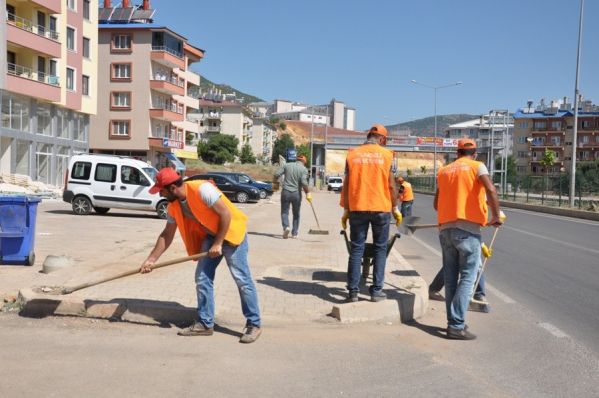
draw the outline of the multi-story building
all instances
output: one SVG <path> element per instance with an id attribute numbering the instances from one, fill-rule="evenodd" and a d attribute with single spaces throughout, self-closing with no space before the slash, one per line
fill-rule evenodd
<path id="1" fill-rule="evenodd" d="M 61 186 L 64 180 L 68 159 L 74 152 L 84 152 L 88 150 L 89 122 L 90 116 L 96 112 L 98 94 L 97 89 L 98 35 L 97 27 L 98 15 L 98 0 L 0 0 L 1 7 L 6 10 L 5 17 L 0 26 L 0 96 L 1 108 L 0 131 L 0 172 L 27 175 L 33 179 L 52 185 Z"/>
<path id="2" fill-rule="evenodd" d="M 308 122 L 313 122 L 316 124 L 326 124 L 332 127 L 349 130 L 355 130 L 355 124 L 356 112 L 355 108 L 347 107 L 343 102 L 332 99 L 329 104 L 319 105 L 309 105 L 285 100 L 277 99 L 269 108 L 262 103 L 250 104 L 249 108 L 257 112 L 269 111 L 271 116 L 287 120 L 294 120 Z"/>
<path id="3" fill-rule="evenodd" d="M 148 0 L 144 0 L 141 6 L 131 6 L 128 0 L 123 0 L 119 7 L 112 7 L 110 0 L 104 0 L 104 7 L 99 9 L 99 65 L 98 80 L 106 94 L 98 99 L 98 112 L 91 122 L 93 133 L 90 138 L 90 149 L 94 152 L 131 156 L 147 161 L 158 169 L 172 162 L 182 168 L 177 156 L 198 158 L 194 145 L 199 137 L 200 129 L 189 115 L 197 112 L 199 105 L 199 89 L 200 77 L 189 70 L 190 65 L 201 60 L 205 52 L 189 43 L 186 38 L 165 26 L 153 23 L 154 12 Z"/>
<path id="4" fill-rule="evenodd" d="M 565 97 L 562 101 L 552 101 L 547 105 L 542 99 L 538 107 L 533 107 L 533 102 L 529 101 L 527 107 L 518 110 L 514 115 L 514 152 L 516 156 L 517 172 L 521 174 L 534 173 L 555 173 L 570 170 L 572 155 L 573 126 L 574 116 L 572 106 Z M 592 161 L 599 158 L 599 106 L 593 105 L 591 101 L 581 101 L 579 108 L 576 152 L 577 162 Z M 556 153 L 555 164 L 547 171 L 541 164 L 546 148 Z"/>

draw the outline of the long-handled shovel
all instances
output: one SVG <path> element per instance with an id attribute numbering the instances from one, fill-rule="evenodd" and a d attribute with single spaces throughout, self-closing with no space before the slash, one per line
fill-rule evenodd
<path id="1" fill-rule="evenodd" d="M 69 294 L 75 291 L 124 277 L 139 273 L 140 269 L 137 265 L 137 267 L 122 271 L 116 274 L 99 278 L 98 279 L 86 282 L 73 286 L 48 286 L 35 289 L 35 290 L 45 294 L 58 295 Z M 156 263 L 151 268 L 152 270 L 170 265 L 181 263 L 186 261 L 197 260 L 203 257 L 207 256 L 207 252 L 203 252 L 194 255 L 182 257 L 174 259 Z"/>
<path id="2" fill-rule="evenodd" d="M 328 235 L 330 231 L 321 229 L 315 210 L 313 205 L 311 201 L 309 201 L 310 205 L 316 221 L 318 228 L 317 230 L 313 229 L 310 229 L 308 233 L 310 234 L 321 235 Z"/>

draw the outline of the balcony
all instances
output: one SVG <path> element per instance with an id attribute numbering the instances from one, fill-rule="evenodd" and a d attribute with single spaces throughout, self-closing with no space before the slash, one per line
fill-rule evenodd
<path id="1" fill-rule="evenodd" d="M 7 70 L 6 89 L 13 92 L 54 102 L 60 101 L 61 97 L 61 93 L 59 77 L 46 74 L 42 72 L 36 72 L 29 68 L 19 65 L 8 63 Z"/>
<path id="2" fill-rule="evenodd" d="M 209 112 L 209 113 L 205 115 L 205 119 L 208 120 L 217 121 L 221 121 L 222 118 L 222 114 L 219 112 Z"/>
<path id="3" fill-rule="evenodd" d="M 175 103 L 169 104 L 159 104 L 154 106 L 150 110 L 150 117 L 156 119 L 172 122 L 180 122 L 184 120 L 183 113 L 179 113 L 177 107 Z"/>
<path id="4" fill-rule="evenodd" d="M 54 14 L 60 14 L 62 11 L 61 7 L 62 1 L 63 0 L 32 0 L 31 2 L 36 4 L 44 8 Z"/>
<path id="5" fill-rule="evenodd" d="M 151 60 L 166 66 L 170 68 L 177 68 L 185 70 L 185 61 L 182 54 L 175 51 L 174 50 L 164 46 L 152 46 L 151 56 Z"/>
<path id="6" fill-rule="evenodd" d="M 209 133 L 220 133 L 221 129 L 221 127 L 219 126 L 206 126 L 206 130 L 205 131 Z"/>
<path id="7" fill-rule="evenodd" d="M 170 80 L 165 80 L 161 79 L 151 80 L 150 83 L 150 88 L 152 89 L 168 95 L 177 95 L 184 96 L 185 92 L 184 84 L 178 80 L 176 76 L 172 76 Z"/>
<path id="8" fill-rule="evenodd" d="M 58 32 L 52 31 L 44 27 L 35 24 L 31 21 L 17 16 L 13 14 L 7 14 L 7 41 L 15 44 L 55 58 L 61 57 L 61 46 L 59 40 L 59 36 Z"/>

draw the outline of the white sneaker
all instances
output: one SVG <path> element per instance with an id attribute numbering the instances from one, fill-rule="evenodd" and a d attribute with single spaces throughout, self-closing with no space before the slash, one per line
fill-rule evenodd
<path id="1" fill-rule="evenodd" d="M 290 231 L 290 228 L 288 227 L 284 229 L 283 235 L 283 239 L 288 239 Z"/>

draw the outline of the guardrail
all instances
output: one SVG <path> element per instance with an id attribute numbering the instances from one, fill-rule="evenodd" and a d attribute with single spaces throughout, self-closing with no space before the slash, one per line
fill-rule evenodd
<path id="1" fill-rule="evenodd" d="M 45 37 L 51 40 L 58 42 L 59 40 L 59 33 L 55 31 L 50 30 L 44 26 L 38 25 L 29 20 L 13 14 L 11 13 L 7 13 L 7 23 L 40 36 Z"/>
<path id="2" fill-rule="evenodd" d="M 30 68 L 20 65 L 11 63 L 7 63 L 7 73 L 14 76 L 25 78 L 31 80 L 38 81 L 47 84 L 55 86 L 60 86 L 60 80 L 58 76 L 50 75 L 43 72 L 35 71 Z"/>
<path id="3" fill-rule="evenodd" d="M 181 53 L 175 50 L 165 46 L 154 46 L 153 44 L 152 49 L 152 51 L 163 51 L 168 53 L 172 55 L 181 59 L 183 59 L 183 53 Z"/>

